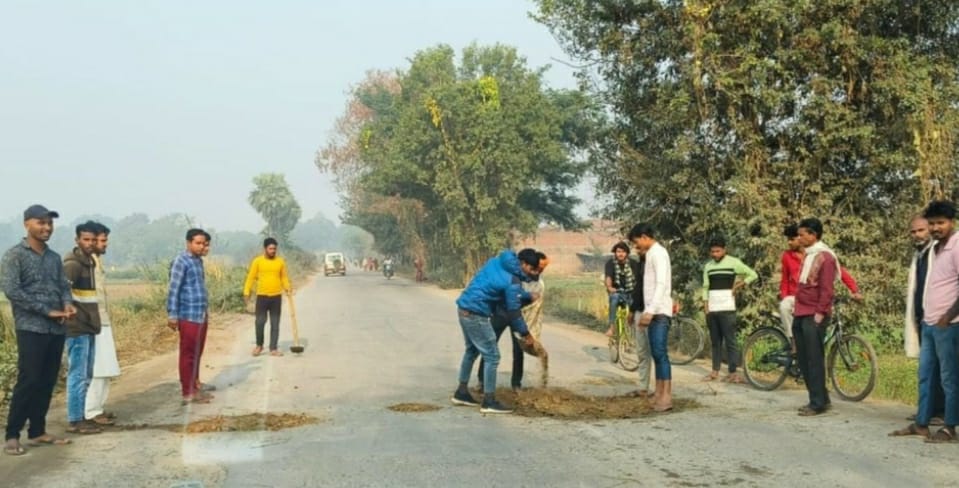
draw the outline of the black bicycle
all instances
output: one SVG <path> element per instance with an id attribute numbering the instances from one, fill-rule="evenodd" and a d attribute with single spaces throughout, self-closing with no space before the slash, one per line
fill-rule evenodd
<path id="1" fill-rule="evenodd" d="M 867 397 L 875 387 L 878 373 L 878 365 L 874 348 L 864 337 L 845 333 L 841 309 L 846 299 L 835 299 L 832 319 L 823 344 L 827 352 L 826 372 L 836 393 L 846 401 L 860 401 Z M 746 378 L 751 385 L 760 390 L 770 391 L 780 387 L 788 375 L 802 383 L 802 375 L 788 339 L 779 325 L 780 318 L 773 313 L 761 312 L 762 319 L 778 325 L 761 326 L 748 336 L 743 349 L 743 367 Z"/>

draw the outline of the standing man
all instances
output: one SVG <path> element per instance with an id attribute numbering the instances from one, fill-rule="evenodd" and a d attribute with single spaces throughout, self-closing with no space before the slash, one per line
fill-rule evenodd
<path id="1" fill-rule="evenodd" d="M 726 243 L 723 237 L 715 237 L 709 244 L 711 260 L 706 263 L 703 272 L 703 281 L 706 318 L 709 329 L 712 348 L 712 371 L 703 379 L 709 382 L 718 378 L 721 365 L 723 343 L 725 343 L 729 374 L 724 380 L 731 383 L 743 383 L 745 379 L 736 371 L 739 354 L 737 337 L 737 324 L 735 295 L 738 290 L 747 284 L 751 284 L 758 279 L 757 273 L 737 258 L 726 254 Z"/>
<path id="2" fill-rule="evenodd" d="M 839 273 L 840 265 L 838 259 L 832 250 L 821 241 L 823 233 L 822 223 L 817 218 L 807 218 L 799 223 L 798 234 L 799 241 L 805 250 L 795 301 L 793 332 L 797 349 L 797 356 L 809 397 L 809 403 L 799 409 L 799 416 L 811 416 L 823 413 L 831 406 L 825 382 L 825 363 L 823 343 L 831 315 L 834 296 L 834 283 Z"/>
<path id="3" fill-rule="evenodd" d="M 68 362 L 68 368 L 66 385 L 68 432 L 80 434 L 97 434 L 103 431 L 95 422 L 85 420 L 86 400 L 89 386 L 93 376 L 95 352 L 95 338 L 100 332 L 101 326 L 95 279 L 95 261 L 93 257 L 97 247 L 97 228 L 94 223 L 88 222 L 76 226 L 76 246 L 64 259 L 64 272 L 67 280 L 70 284 L 73 302 L 77 311 L 76 315 L 66 321 L 67 329 L 66 345 Z"/>
<path id="4" fill-rule="evenodd" d="M 292 289 L 288 276 L 285 260 L 277 255 L 278 241 L 272 237 L 263 240 L 264 253 L 253 260 L 250 265 L 243 291 L 244 301 L 249 302 L 251 292 L 254 282 L 256 282 L 255 327 L 256 346 L 252 352 L 252 356 L 258 356 L 263 352 L 264 336 L 264 329 L 268 313 L 271 325 L 270 334 L 270 355 L 275 356 L 283 356 L 282 352 L 278 348 L 279 327 L 282 305 L 283 291 L 292 296 Z"/>
<path id="5" fill-rule="evenodd" d="M 669 362 L 667 345 L 668 331 L 673 311 L 671 295 L 671 264 L 668 251 L 656 241 L 654 228 L 650 224 L 642 223 L 633 227 L 629 234 L 629 238 L 645 257 L 643 280 L 643 288 L 644 308 L 639 320 L 640 336 L 643 332 L 648 335 L 651 355 L 655 366 L 656 383 L 653 407 L 655 411 L 664 412 L 672 409 L 671 383 L 671 367 Z"/>
<path id="6" fill-rule="evenodd" d="M 481 413 L 512 413 L 511 409 L 505 407 L 495 399 L 496 373 L 500 357 L 496 336 L 490 321 L 494 309 L 498 306 L 504 307 L 513 330 L 521 335 L 528 346 L 532 347 L 534 341 L 522 316 L 521 309 L 523 300 L 536 301 L 540 296 L 525 292 L 521 285 L 522 280 L 537 278 L 539 273 L 540 258 L 534 249 L 524 249 L 518 254 L 510 250 L 503 251 L 499 256 L 492 258 L 482 267 L 457 299 L 458 316 L 466 347 L 461 363 L 458 380 L 459 384 L 451 400 L 454 405 L 473 406 L 480 405 L 469 392 L 467 387 L 473 364 L 481 354 L 484 362 L 483 373 L 484 396 L 481 407 Z"/>
<path id="7" fill-rule="evenodd" d="M 648 327 L 640 327 L 639 323 L 645 308 L 644 287 L 645 261 L 645 250 L 635 246 L 639 259 L 636 266 L 638 280 L 632 294 L 629 315 L 627 319 L 628 324 L 634 328 L 638 361 L 637 366 L 638 379 L 639 383 L 637 389 L 627 395 L 634 397 L 643 398 L 649 398 L 649 385 L 652 362 L 648 332 Z"/>
<path id="8" fill-rule="evenodd" d="M 798 288 L 803 259 L 805 251 L 799 240 L 799 226 L 795 224 L 785 226 L 783 234 L 787 239 L 787 248 L 783 253 L 781 258 L 780 307 L 780 315 L 783 331 L 789 339 L 794 355 L 796 351 L 796 345 L 792 333 L 795 302 L 795 296 Z M 844 268 L 840 268 L 840 279 L 850 292 L 853 300 L 860 302 L 864 299 L 854 278 Z"/>
<path id="9" fill-rule="evenodd" d="M 924 215 L 928 222 L 931 235 L 936 242 L 932 249 L 931 262 L 925 292 L 923 318 L 921 324 L 921 342 L 919 358 L 919 406 L 915 422 L 903 430 L 896 432 L 892 435 L 925 435 L 930 442 L 952 442 L 956 440 L 955 428 L 959 421 L 959 332 L 959 242 L 955 235 L 956 205 L 947 201 L 933 201 L 927 208 Z M 928 428 L 935 409 L 935 367 L 939 366 L 939 379 L 945 398 L 945 409 L 944 426 L 931 436 Z"/>
<path id="10" fill-rule="evenodd" d="M 24 225 L 27 235 L 21 242 L 8 250 L 0 263 L 0 287 L 12 306 L 18 349 L 18 374 L 10 405 L 5 435 L 4 452 L 9 455 L 23 455 L 26 451 L 20 442 L 20 433 L 29 420 L 28 440 L 31 445 L 62 445 L 70 443 L 69 439 L 53 436 L 46 431 L 46 418 L 53 390 L 56 384 L 65 342 L 65 321 L 76 314 L 69 285 L 64 274 L 61 257 L 46 245 L 54 230 L 53 219 L 59 217 L 58 213 L 39 205 L 32 205 L 24 211 Z"/>
<path id="11" fill-rule="evenodd" d="M 100 333 L 96 335 L 94 347 L 96 353 L 94 357 L 93 376 L 88 389 L 85 405 L 85 418 L 99 425 L 113 425 L 115 421 L 115 414 L 105 411 L 104 406 L 108 397 L 111 379 L 120 375 L 120 368 L 117 357 L 114 338 L 112 330 L 107 297 L 105 269 L 102 258 L 107 252 L 110 229 L 103 224 L 95 223 L 97 227 L 97 245 L 96 250 L 92 257 L 95 262 L 95 281 L 98 308 L 101 326 Z"/>
<path id="12" fill-rule="evenodd" d="M 186 232 L 186 250 L 177 256 L 172 264 L 169 289 L 167 300 L 168 326 L 173 330 L 179 331 L 180 339 L 179 372 L 183 404 L 191 403 L 209 403 L 213 396 L 208 393 L 200 391 L 198 377 L 200 363 L 207 332 L 208 318 L 208 295 L 206 287 L 202 256 L 208 252 L 210 235 L 201 229 L 193 228 Z"/>
<path id="13" fill-rule="evenodd" d="M 631 303 L 631 297 L 636 285 L 638 273 L 638 263 L 629 258 L 629 246 L 624 242 L 618 242 L 612 249 L 613 256 L 605 265 L 605 276 L 604 281 L 609 299 L 608 328 L 605 334 L 609 337 L 613 337 L 616 323 L 617 309 L 620 304 L 627 306 Z"/>

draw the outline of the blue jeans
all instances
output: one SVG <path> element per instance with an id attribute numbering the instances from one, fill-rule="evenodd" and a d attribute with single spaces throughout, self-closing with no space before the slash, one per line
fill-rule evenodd
<path id="1" fill-rule="evenodd" d="M 464 384 L 468 383 L 474 363 L 478 356 L 482 356 L 484 364 L 483 377 L 484 394 L 494 394 L 496 387 L 496 373 L 500 357 L 495 333 L 489 318 L 471 314 L 465 315 L 462 310 L 458 312 L 460 325 L 464 336 L 465 344 L 465 350 L 462 360 L 459 375 L 459 383 Z"/>
<path id="2" fill-rule="evenodd" d="M 609 293 L 609 310 L 608 325 L 613 327 L 616 323 L 618 304 L 630 305 L 632 297 L 624 292 Z"/>
<path id="3" fill-rule="evenodd" d="M 928 426 L 935 409 L 936 364 L 939 368 L 939 378 L 945 398 L 945 412 L 944 421 L 946 425 L 952 427 L 959 424 L 959 365 L 956 360 L 959 349 L 959 323 L 954 323 L 942 328 L 923 322 L 921 326 L 922 337 L 919 362 L 919 406 L 915 422 L 918 426 Z"/>
<path id="4" fill-rule="evenodd" d="M 67 417 L 69 422 L 78 422 L 85 419 L 85 401 L 89 385 L 93 375 L 93 371 L 95 348 L 95 335 L 86 334 L 75 337 L 67 337 L 66 342 L 68 368 L 66 384 L 67 400 Z"/>
<path id="5" fill-rule="evenodd" d="M 652 321 L 648 327 L 648 334 L 651 354 L 655 367 L 655 377 L 657 381 L 662 380 L 671 380 L 671 367 L 668 356 L 667 340 L 670 323 L 670 317 L 660 314 L 653 317 Z"/>

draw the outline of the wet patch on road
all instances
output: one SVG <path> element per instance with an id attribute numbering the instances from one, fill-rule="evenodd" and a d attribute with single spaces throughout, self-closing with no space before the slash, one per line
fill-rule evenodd
<path id="1" fill-rule="evenodd" d="M 400 403 L 386 407 L 392 411 L 407 413 L 411 413 L 430 412 L 440 410 L 442 407 L 433 404 L 417 403 Z"/>
<path id="2" fill-rule="evenodd" d="M 193 434 L 204 433 L 227 432 L 276 431 L 320 423 L 323 419 L 305 414 L 284 413 L 280 414 L 268 413 L 255 413 L 242 415 L 228 416 L 220 415 L 187 423 L 167 424 L 129 424 L 117 425 L 113 429 L 130 431 L 141 430 L 165 430 L 171 432 Z"/>
<path id="3" fill-rule="evenodd" d="M 513 407 L 516 415 L 531 417 L 549 417 L 567 420 L 628 419 L 650 417 L 664 414 L 654 410 L 651 400 L 622 395 L 618 396 L 594 396 L 582 395 L 563 388 L 540 388 L 524 389 L 517 392 L 504 388 L 497 390 L 496 396 L 498 400 Z M 672 414 L 700 407 L 699 403 L 694 400 L 674 397 Z"/>

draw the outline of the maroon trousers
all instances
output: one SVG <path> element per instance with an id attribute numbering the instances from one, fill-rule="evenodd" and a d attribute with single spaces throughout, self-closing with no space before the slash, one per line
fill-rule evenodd
<path id="1" fill-rule="evenodd" d="M 183 397 L 191 396 L 198 393 L 199 369 L 207 334 L 207 325 L 179 319 L 178 324 L 180 339 L 179 373 Z"/>

